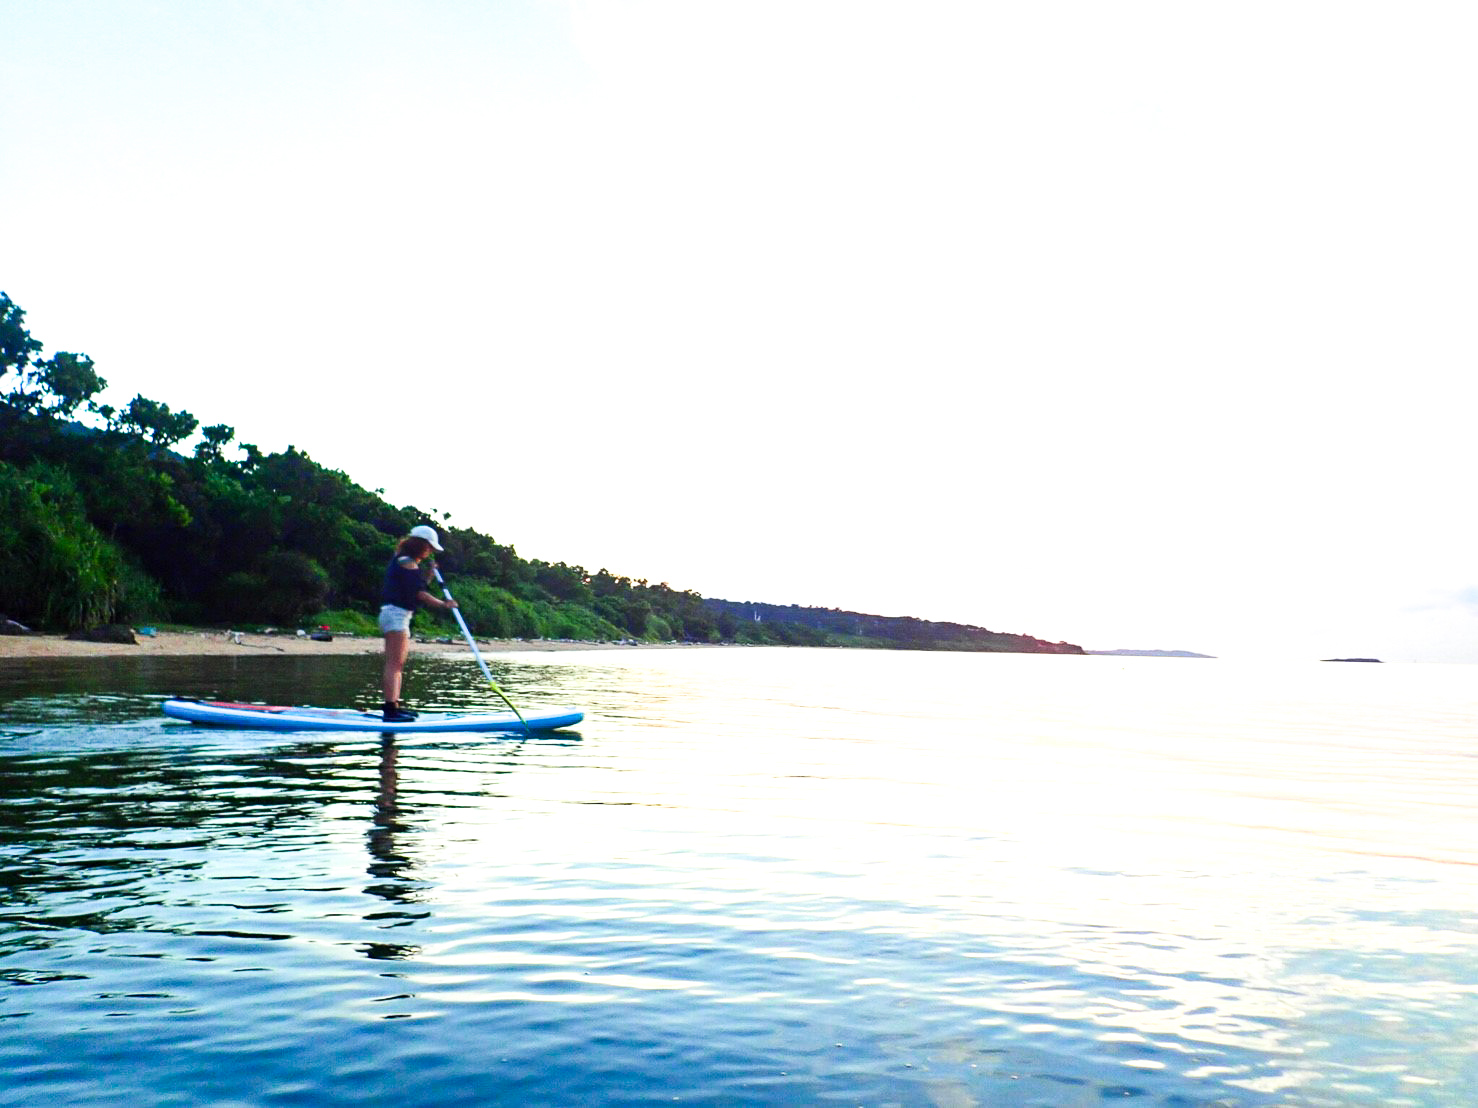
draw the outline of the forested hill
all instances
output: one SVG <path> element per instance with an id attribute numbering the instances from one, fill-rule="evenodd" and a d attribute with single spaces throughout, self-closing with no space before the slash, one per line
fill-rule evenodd
<path id="1" fill-rule="evenodd" d="M 737 624 L 782 628 L 792 626 L 822 632 L 839 642 L 907 649 L 1068 654 L 1084 654 L 1083 647 L 1063 642 L 1051 643 L 1027 635 L 995 632 L 977 626 L 924 620 L 913 617 L 893 617 L 822 608 L 776 605 L 758 602 L 738 602 L 710 598 L 703 601 L 711 611 Z"/>
<path id="2" fill-rule="evenodd" d="M 411 505 L 396 506 L 294 447 L 275 454 L 236 440 L 236 429 L 223 423 L 204 425 L 192 414 L 139 394 L 120 408 L 97 402 L 107 384 L 86 354 L 58 352 L 48 357 L 26 327 L 24 311 L 0 291 L 0 560 L 0 615 L 40 629 L 68 630 L 112 622 L 286 628 L 310 626 L 374 634 L 383 570 L 395 542 L 418 523 L 430 522 L 444 535 L 445 552 L 437 560 L 456 584 L 458 603 L 477 634 L 496 637 L 930 647 L 936 649 L 1080 652 L 1078 648 L 959 625 L 705 600 L 695 592 L 572 565 L 522 558 L 511 545 Z M 419 633 L 447 634 L 449 626 L 423 611 L 412 627 Z"/>

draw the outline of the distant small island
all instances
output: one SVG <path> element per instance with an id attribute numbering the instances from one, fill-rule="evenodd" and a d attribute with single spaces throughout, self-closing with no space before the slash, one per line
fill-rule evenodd
<path id="1" fill-rule="evenodd" d="M 1374 658 L 1355 657 L 1353 658 L 1339 658 L 1321 659 L 1321 661 L 1328 662 L 1344 662 L 1367 663 L 1381 663 L 1382 659 Z"/>
<path id="2" fill-rule="evenodd" d="M 1181 650 L 1115 649 L 1117 650 L 1090 650 L 1085 652 L 1090 655 L 1109 656 L 1177 658 L 1189 658 L 1214 659 L 1215 656 Z"/>

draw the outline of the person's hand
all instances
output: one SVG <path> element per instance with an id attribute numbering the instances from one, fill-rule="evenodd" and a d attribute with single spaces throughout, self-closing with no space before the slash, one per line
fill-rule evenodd
<path id="1" fill-rule="evenodd" d="M 448 599 L 443 602 L 446 609 L 456 608 L 458 605 L 454 599 Z"/>

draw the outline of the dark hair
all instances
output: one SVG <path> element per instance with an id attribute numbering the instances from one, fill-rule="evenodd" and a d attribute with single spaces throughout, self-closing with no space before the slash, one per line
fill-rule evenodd
<path id="1" fill-rule="evenodd" d="M 396 555 L 422 559 L 429 555 L 432 551 L 431 544 L 425 539 L 415 536 L 408 536 L 400 541 L 396 549 Z"/>

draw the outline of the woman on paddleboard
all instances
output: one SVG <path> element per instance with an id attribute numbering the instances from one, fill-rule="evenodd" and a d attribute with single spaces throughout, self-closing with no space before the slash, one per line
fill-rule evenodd
<path id="1" fill-rule="evenodd" d="M 448 611 L 457 605 L 454 600 L 437 598 L 427 591 L 428 571 L 422 569 L 422 563 L 443 550 L 435 530 L 427 524 L 413 527 L 407 537 L 400 541 L 386 571 L 378 626 L 384 635 L 383 718 L 384 722 L 408 722 L 416 719 L 416 714 L 403 708 L 400 703 L 403 673 L 409 649 L 409 630 L 411 619 L 419 606 Z"/>

